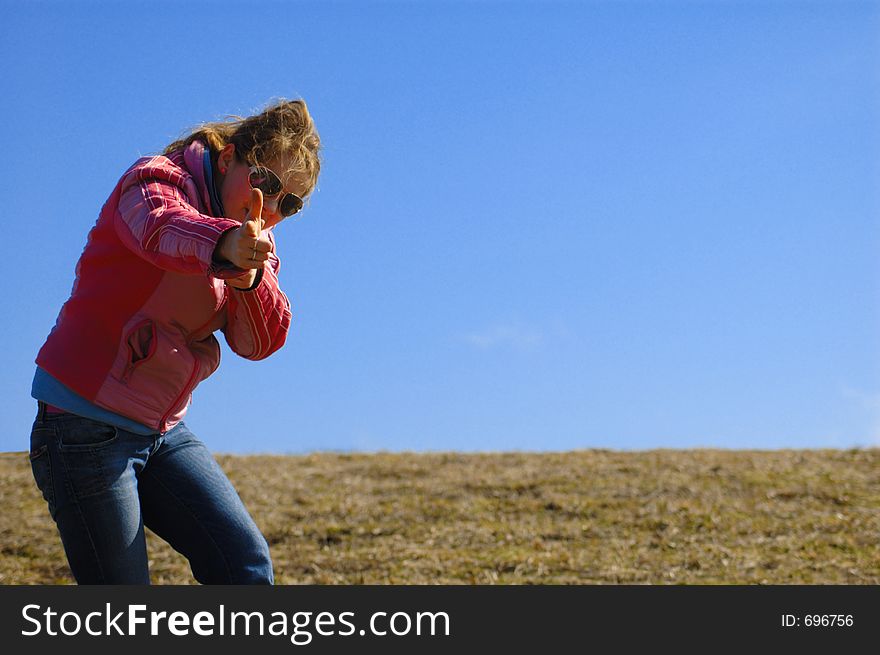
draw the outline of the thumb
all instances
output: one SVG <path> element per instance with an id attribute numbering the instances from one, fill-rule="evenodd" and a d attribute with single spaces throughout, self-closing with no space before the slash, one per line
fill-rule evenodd
<path id="1" fill-rule="evenodd" d="M 260 235 L 263 223 L 262 215 L 263 203 L 263 197 L 262 192 L 255 188 L 251 190 L 251 198 L 247 221 L 242 226 L 249 235 L 255 237 Z"/>

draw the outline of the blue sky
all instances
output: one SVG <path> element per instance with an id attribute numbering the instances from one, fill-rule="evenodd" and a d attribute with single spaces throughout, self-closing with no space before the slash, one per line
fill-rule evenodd
<path id="1" fill-rule="evenodd" d="M 6 218 L 6 319 L 0 325 L 0 451 L 25 449 L 36 404 L 28 397 L 35 357 L 69 291 L 86 235 L 121 173 L 140 155 L 154 153 L 198 122 L 254 112 L 275 96 L 305 98 L 324 141 L 324 173 L 306 212 L 276 230 L 282 262 L 281 281 L 294 306 L 294 324 L 286 348 L 261 363 L 242 361 L 225 346 L 220 370 L 198 388 L 186 422 L 214 451 L 296 453 L 317 450 L 562 450 L 573 449 L 849 447 L 880 444 L 880 120 L 880 4 L 851 2 L 195 3 L 0 2 L 0 80 L 6 156 L 0 162 Z"/>

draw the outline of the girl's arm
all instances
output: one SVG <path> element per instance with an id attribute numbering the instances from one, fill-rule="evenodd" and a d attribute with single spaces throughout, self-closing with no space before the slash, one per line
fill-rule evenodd
<path id="1" fill-rule="evenodd" d="M 277 278 L 280 262 L 274 251 L 274 238 L 270 236 L 273 249 L 269 254 L 269 259 L 263 269 L 257 273 L 257 281 L 251 290 L 239 290 L 227 284 L 228 300 L 226 308 L 226 325 L 223 329 L 227 342 L 232 350 L 247 359 L 256 360 L 264 359 L 284 345 L 291 320 L 290 302 L 279 286 Z"/>
<path id="2" fill-rule="evenodd" d="M 216 218 L 200 213 L 190 202 L 183 190 L 194 182 L 180 174 L 180 170 L 157 161 L 133 167 L 122 182 L 118 210 L 113 218 L 116 233 L 129 249 L 159 268 L 185 274 L 208 274 L 225 279 L 242 275 L 245 271 L 230 264 L 217 261 L 214 256 L 218 242 L 225 232 L 239 227 L 239 222 L 226 218 Z M 196 193 L 194 186 L 188 193 Z"/>

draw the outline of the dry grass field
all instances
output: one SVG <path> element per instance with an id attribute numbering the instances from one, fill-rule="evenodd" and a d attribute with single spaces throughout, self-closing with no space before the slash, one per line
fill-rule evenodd
<path id="1" fill-rule="evenodd" d="M 679 584 L 880 584 L 880 449 L 784 451 L 661 450 L 638 452 L 587 450 L 560 453 L 432 454 L 315 454 L 303 456 L 217 456 L 269 541 L 279 584 Z M 26 453 L 0 453 L 0 584 L 71 583 L 59 539 L 33 481 Z M 153 583 L 193 584 L 186 561 L 153 535 L 148 534 Z"/>

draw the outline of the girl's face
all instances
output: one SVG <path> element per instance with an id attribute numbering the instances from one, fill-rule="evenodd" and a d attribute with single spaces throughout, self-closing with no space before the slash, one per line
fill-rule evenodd
<path id="1" fill-rule="evenodd" d="M 220 176 L 220 196 L 226 217 L 243 223 L 249 215 L 252 190 L 249 181 L 250 164 L 235 156 L 235 146 L 229 143 L 218 155 L 218 165 Z M 288 170 L 289 162 L 281 159 L 270 161 L 267 167 L 275 173 L 283 183 L 283 193 L 272 196 L 264 196 L 262 216 L 265 229 L 273 227 L 283 220 L 278 210 L 278 201 L 284 193 L 293 193 L 302 198 L 306 190 L 305 176 L 296 173 L 283 175 L 279 172 Z"/>

